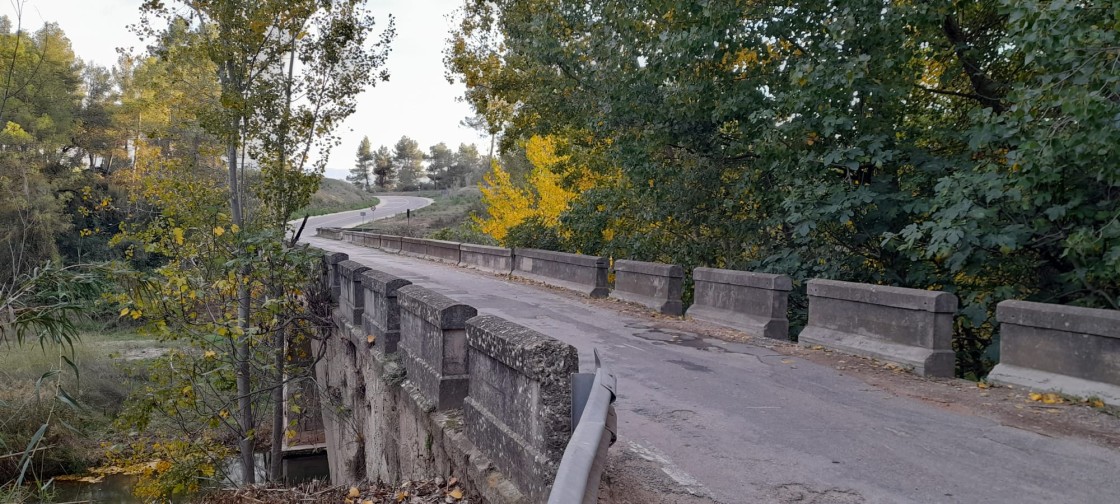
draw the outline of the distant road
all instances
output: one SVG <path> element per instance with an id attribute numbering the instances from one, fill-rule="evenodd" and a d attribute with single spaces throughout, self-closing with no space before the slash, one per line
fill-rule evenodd
<path id="1" fill-rule="evenodd" d="M 373 220 L 383 219 L 403 213 L 407 210 L 415 210 L 429 205 L 434 201 L 428 198 L 409 196 L 379 196 L 380 203 L 373 212 L 368 209 L 348 211 L 318 216 L 309 217 L 302 236 L 306 237 L 314 235 L 316 227 L 352 227 Z M 290 221 L 297 229 L 303 218 Z M 367 213 L 364 217 L 360 214 L 363 212 Z"/>

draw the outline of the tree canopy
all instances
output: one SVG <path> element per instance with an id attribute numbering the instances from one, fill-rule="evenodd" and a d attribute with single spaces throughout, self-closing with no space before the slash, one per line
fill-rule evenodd
<path id="1" fill-rule="evenodd" d="M 963 300 L 957 344 L 970 377 L 984 372 L 996 301 L 1013 298 L 1116 308 L 1120 303 L 1120 169 L 1114 161 L 1120 140 L 1116 13 L 1113 2 L 901 2 L 813 0 L 792 3 L 655 1 L 467 0 L 444 55 L 450 77 L 467 85 L 466 101 L 501 134 L 506 151 L 537 138 L 553 138 L 560 161 L 547 168 L 574 196 L 551 227 L 570 250 L 648 260 L 785 273 L 800 281 L 820 277 L 950 290 Z M 521 186 L 537 209 L 501 226 L 507 230 L 543 210 L 546 190 L 531 176 Z M 517 213 L 518 198 L 491 198 L 490 218 Z M 505 180 L 493 178 L 490 190 L 504 190 Z"/>

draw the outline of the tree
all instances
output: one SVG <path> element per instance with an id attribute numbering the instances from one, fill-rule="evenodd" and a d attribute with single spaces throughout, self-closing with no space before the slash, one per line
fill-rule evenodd
<path id="1" fill-rule="evenodd" d="M 0 285 L 10 284 L 48 261 L 59 259 L 55 237 L 71 227 L 63 211 L 64 196 L 59 188 L 71 175 L 70 169 L 78 161 L 69 147 L 81 99 L 79 65 L 64 34 L 56 24 L 47 24 L 30 36 L 22 30 L 22 25 L 17 22 L 16 32 L 0 33 L 0 159 Z"/>
<path id="2" fill-rule="evenodd" d="M 955 342 L 963 375 L 978 377 L 991 362 L 984 351 L 994 328 L 994 305 L 1011 297 L 1115 308 L 1120 294 L 1116 211 L 1115 128 L 1105 125 L 1120 106 L 1106 53 L 1117 41 L 1107 9 L 1034 2 L 908 3 L 805 1 L 779 8 L 767 3 L 606 2 L 470 0 L 444 54 L 449 75 L 467 84 L 466 100 L 500 132 L 504 152 L 535 136 L 554 138 L 568 160 L 556 166 L 561 186 L 578 194 L 557 224 L 583 251 L 649 260 L 787 273 L 799 283 L 817 277 L 950 290 L 963 300 Z M 795 293 L 795 317 L 804 316 L 803 294 Z M 592 187 L 580 187 L 585 168 L 593 175 Z"/>
<path id="3" fill-rule="evenodd" d="M 395 171 L 392 154 L 386 146 L 382 145 L 376 152 L 374 158 L 374 166 L 373 171 L 375 175 L 375 183 L 381 190 L 385 190 L 394 183 Z"/>
<path id="4" fill-rule="evenodd" d="M 418 146 L 417 142 L 406 136 L 402 136 L 400 140 L 395 144 L 393 152 L 393 168 L 398 179 L 397 184 L 398 190 L 406 191 L 417 190 L 421 174 L 424 155 Z"/>
<path id="5" fill-rule="evenodd" d="M 478 151 L 477 147 L 473 144 L 460 144 L 454 156 L 453 162 L 448 171 L 447 177 L 451 180 L 450 184 L 454 186 L 466 186 L 480 180 L 488 163 L 484 163 Z"/>
<path id="6" fill-rule="evenodd" d="M 427 176 L 433 183 L 436 189 L 443 189 L 451 187 L 455 184 L 455 180 L 451 175 L 450 171 L 455 162 L 454 153 L 444 142 L 431 146 L 429 150 L 430 154 L 424 157 L 430 162 L 426 170 Z"/>
<path id="7" fill-rule="evenodd" d="M 228 220 L 221 214 L 191 230 L 178 225 L 166 226 L 167 253 L 184 260 L 161 272 L 182 286 L 213 273 L 190 266 L 201 253 L 211 260 L 223 257 L 229 284 L 207 293 L 218 315 L 185 311 L 157 312 L 167 328 L 220 327 L 229 344 L 236 402 L 236 423 L 227 423 L 225 415 L 215 420 L 238 433 L 244 483 L 254 483 L 253 457 L 257 427 L 253 401 L 272 398 L 274 442 L 281 439 L 280 390 L 284 377 L 286 323 L 275 324 L 277 314 L 270 311 L 300 287 L 284 274 L 298 258 L 282 250 L 283 231 L 293 211 L 305 205 L 318 183 L 331 147 L 338 142 L 332 131 L 354 110 L 358 93 L 388 75 L 383 67 L 393 32 L 392 23 L 377 39 L 370 39 L 375 20 L 361 6 L 351 1 L 273 0 L 248 3 L 230 0 L 185 2 L 177 9 L 160 2 L 146 2 L 142 9 L 147 14 L 138 29 L 142 36 L 154 37 L 180 22 L 196 27 L 199 36 L 190 41 L 212 61 L 221 96 L 220 103 L 202 123 L 222 143 L 227 170 Z M 258 187 L 252 188 L 260 203 L 251 215 L 242 171 L 247 158 L 262 167 Z M 254 370 L 254 350 L 262 345 L 272 345 L 273 367 Z M 211 248 L 184 247 L 187 231 L 218 238 L 197 243 Z M 254 259 L 270 249 L 276 260 L 261 262 Z M 167 20 L 166 24 L 151 22 L 155 17 Z M 299 310 L 291 309 L 288 316 L 299 316 Z M 196 339 L 203 335 L 186 329 Z M 258 380 L 267 385 L 253 387 Z"/>
<path id="8" fill-rule="evenodd" d="M 347 181 L 353 183 L 358 187 L 368 191 L 372 191 L 371 178 L 371 173 L 374 169 L 374 164 L 375 158 L 368 136 L 365 136 L 361 142 L 358 149 L 355 165 L 350 171 Z"/>

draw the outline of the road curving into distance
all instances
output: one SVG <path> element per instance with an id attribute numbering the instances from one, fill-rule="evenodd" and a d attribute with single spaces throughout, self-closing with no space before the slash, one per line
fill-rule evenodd
<path id="1" fill-rule="evenodd" d="M 433 200 L 428 198 L 412 196 L 398 196 L 378 195 L 380 202 L 372 212 L 368 209 L 355 210 L 309 217 L 301 237 L 308 237 L 314 235 L 316 228 L 325 227 L 339 227 L 346 228 L 356 226 L 368 221 L 383 219 L 404 213 L 408 210 L 414 210 L 425 207 L 431 204 Z M 289 222 L 297 229 L 300 225 L 302 217 Z"/>

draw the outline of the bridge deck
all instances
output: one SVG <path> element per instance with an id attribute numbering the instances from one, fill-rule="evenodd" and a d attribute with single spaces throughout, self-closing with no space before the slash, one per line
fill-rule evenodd
<path id="1" fill-rule="evenodd" d="M 351 259 L 403 277 L 455 299 L 565 341 L 579 348 L 582 368 L 591 368 L 591 350 L 597 346 L 618 377 L 618 424 L 620 441 L 612 450 L 612 484 L 632 488 L 631 495 L 614 501 L 637 502 L 651 498 L 666 502 L 1013 502 L 1106 502 L 1120 495 L 1120 452 L 1085 439 L 1045 435 L 1008 426 L 937 401 L 897 392 L 905 387 L 882 387 L 891 379 L 962 389 L 976 387 L 960 381 L 931 382 L 908 376 L 884 377 L 874 385 L 835 367 L 775 350 L 773 340 L 733 343 L 707 337 L 698 330 L 705 325 L 652 316 L 613 301 L 593 301 L 548 288 L 512 282 L 496 276 L 427 261 L 383 253 L 337 241 L 308 238 L 315 247 L 349 253 Z M 1023 415 L 1044 414 L 1029 409 Z"/>

